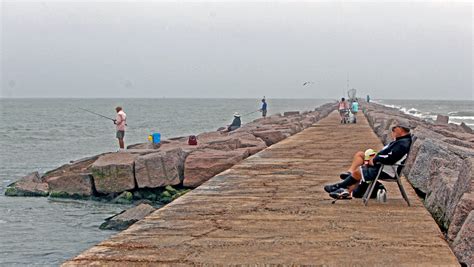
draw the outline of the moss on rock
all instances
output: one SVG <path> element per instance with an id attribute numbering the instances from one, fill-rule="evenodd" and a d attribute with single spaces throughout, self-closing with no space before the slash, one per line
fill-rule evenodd
<path id="1" fill-rule="evenodd" d="M 178 190 L 177 190 L 170 185 L 169 185 L 165 187 L 165 190 L 169 192 L 171 193 L 169 194 L 174 194 L 178 193 Z"/>
<path id="2" fill-rule="evenodd" d="M 79 199 L 83 200 L 87 199 L 91 199 L 90 198 L 89 196 L 85 196 L 80 194 L 75 194 L 77 193 L 71 194 L 66 192 L 60 191 L 52 191 L 51 193 L 50 191 L 49 197 L 54 198 L 62 198 Z"/>
<path id="3" fill-rule="evenodd" d="M 7 187 L 5 192 L 5 196 L 11 196 L 30 197 L 46 197 L 50 194 L 47 192 L 38 191 L 36 192 L 32 192 L 19 189 L 15 187 Z"/>
<path id="4" fill-rule="evenodd" d="M 112 202 L 119 204 L 131 204 L 133 199 L 133 195 L 132 193 L 128 191 L 123 191 L 119 196 L 112 200 Z"/>

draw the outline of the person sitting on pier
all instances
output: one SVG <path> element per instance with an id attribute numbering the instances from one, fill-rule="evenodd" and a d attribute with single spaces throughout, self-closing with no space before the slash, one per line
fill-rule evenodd
<path id="1" fill-rule="evenodd" d="M 338 199 L 350 199 L 352 191 L 354 190 L 361 181 L 369 182 L 375 179 L 381 166 L 380 164 L 392 165 L 398 163 L 404 163 L 408 154 L 412 141 L 410 132 L 410 128 L 407 122 L 398 122 L 392 128 L 392 137 L 394 140 L 386 146 L 367 162 L 369 163 L 364 165 L 364 152 L 357 152 L 354 156 L 349 172 L 341 174 L 341 178 L 345 178 L 342 182 L 324 186 L 324 190 L 333 198 Z M 381 174 L 380 178 L 387 179 L 395 179 L 395 174 L 391 168 L 384 168 Z"/>
<path id="2" fill-rule="evenodd" d="M 229 132 L 237 129 L 241 127 L 241 123 L 240 114 L 237 112 L 234 113 L 234 118 L 231 124 L 227 127 L 227 131 Z"/>

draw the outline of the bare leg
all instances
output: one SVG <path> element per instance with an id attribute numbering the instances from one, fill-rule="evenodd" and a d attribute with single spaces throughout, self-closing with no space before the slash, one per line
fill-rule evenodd
<path id="1" fill-rule="evenodd" d="M 352 177 L 357 180 L 360 181 L 362 177 L 360 171 L 360 165 L 361 167 L 364 163 L 364 156 L 365 158 L 364 152 L 360 151 L 359 151 L 354 154 L 354 155 L 352 163 L 350 168 L 349 171 L 350 172 Z M 357 188 L 358 184 L 354 184 L 356 185 L 353 185 L 348 188 L 349 192 L 351 192 Z"/>
<path id="2" fill-rule="evenodd" d="M 353 160 L 351 166 L 348 171 L 352 173 L 353 173 L 360 168 L 359 167 L 363 165 L 364 163 L 364 152 L 360 151 L 354 154 Z"/>
<path id="3" fill-rule="evenodd" d="M 122 149 L 124 149 L 124 140 L 121 138 L 117 139 L 119 140 L 119 147 Z"/>

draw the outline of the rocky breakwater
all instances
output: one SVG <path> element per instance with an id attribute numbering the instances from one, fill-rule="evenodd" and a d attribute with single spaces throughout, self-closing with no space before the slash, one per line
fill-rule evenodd
<path id="1" fill-rule="evenodd" d="M 278 114 L 265 118 L 255 120 L 230 133 L 216 131 L 197 134 L 198 145 L 187 145 L 188 137 L 182 137 L 172 138 L 164 141 L 159 145 L 144 143 L 129 146 L 125 152 L 106 153 L 71 162 L 41 175 L 37 172 L 28 175 L 7 187 L 5 194 L 9 196 L 43 196 L 103 200 L 121 203 L 129 203 L 146 200 L 165 204 L 184 194 L 189 190 L 198 186 L 217 174 L 231 167 L 243 159 L 260 151 L 271 145 L 280 141 L 289 136 L 299 132 L 327 115 L 336 108 L 335 103 L 328 103 L 308 112 L 289 112 L 282 115 Z"/>
<path id="2" fill-rule="evenodd" d="M 415 189 L 424 200 L 424 204 L 446 234 L 446 239 L 460 262 L 469 266 L 474 265 L 474 163 L 474 135 L 472 129 L 464 125 L 448 124 L 446 119 L 441 117 L 435 121 L 425 121 L 403 113 L 398 110 L 375 104 L 364 104 L 363 109 L 369 123 L 375 132 L 386 145 L 390 140 L 390 133 L 392 125 L 398 120 L 405 120 L 413 128 L 412 132 L 416 138 L 413 144 L 404 174 Z"/>

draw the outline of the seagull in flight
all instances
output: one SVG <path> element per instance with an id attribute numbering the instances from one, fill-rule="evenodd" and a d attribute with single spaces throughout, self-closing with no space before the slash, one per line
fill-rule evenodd
<path id="1" fill-rule="evenodd" d="M 311 81 L 307 81 L 303 83 L 302 86 L 305 86 L 310 84 L 314 84 L 315 83 Z"/>

